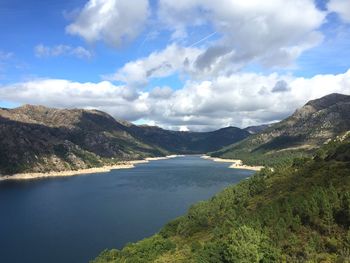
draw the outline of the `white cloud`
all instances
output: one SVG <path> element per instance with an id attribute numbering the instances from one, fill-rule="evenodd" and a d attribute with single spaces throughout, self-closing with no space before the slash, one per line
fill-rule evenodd
<path id="1" fill-rule="evenodd" d="M 214 32 L 204 37 L 196 43 L 199 47 L 193 46 L 185 47 L 176 42 L 168 45 L 164 49 L 152 52 L 149 56 L 128 62 L 115 73 L 104 77 L 108 80 L 125 82 L 128 86 L 139 87 L 146 85 L 151 78 L 161 78 L 177 73 L 184 73 L 197 80 L 210 80 L 222 76 L 230 75 L 253 63 L 262 65 L 269 68 L 294 66 L 295 60 L 305 51 L 319 44 L 323 39 L 323 35 L 317 30 L 325 20 L 326 12 L 318 10 L 312 0 L 285 1 L 281 0 L 266 1 L 254 0 L 249 1 L 233 0 L 220 0 L 216 1 L 206 0 L 159 0 L 158 22 L 166 25 L 169 30 L 173 31 L 173 36 L 187 36 L 187 28 L 206 25 L 213 28 Z M 204 40 L 214 35 L 216 40 L 208 42 Z"/>
<path id="2" fill-rule="evenodd" d="M 198 69 L 207 74 L 214 72 L 221 72 L 225 69 L 237 70 L 252 62 L 257 62 L 271 67 L 278 66 L 290 66 L 302 52 L 320 43 L 324 37 L 317 30 L 324 21 L 326 13 L 317 9 L 313 0 L 299 0 L 295 1 L 275 0 L 268 1 L 254 0 L 247 1 L 235 0 L 180 0 L 176 1 L 170 0 L 159 0 L 158 18 L 171 29 L 176 36 L 186 36 L 186 28 L 207 25 L 211 26 L 222 37 L 203 54 L 197 60 Z"/>
<path id="3" fill-rule="evenodd" d="M 150 96 L 154 98 L 168 98 L 173 94 L 173 90 L 169 87 L 165 86 L 166 87 L 158 87 L 158 86 L 154 88 L 150 91 Z"/>
<path id="4" fill-rule="evenodd" d="M 28 103 L 67 108 L 96 108 L 107 112 L 118 118 L 134 121 L 143 119 L 153 124 L 172 129 L 211 130 L 230 125 L 241 127 L 275 121 L 286 117 L 308 101 L 334 92 L 350 94 L 350 69 L 343 74 L 333 75 L 317 75 L 311 78 L 296 77 L 274 73 L 269 75 L 264 75 L 253 73 L 237 73 L 227 76 L 221 76 L 209 81 L 188 81 L 182 89 L 174 91 L 166 87 L 156 88 L 148 92 L 136 91 L 125 86 L 117 86 L 107 81 L 96 83 L 81 83 L 64 80 L 46 79 L 14 84 L 0 87 L 0 96 L 3 100 L 15 103 Z M 274 88 L 284 82 L 283 87 L 288 87 L 282 92 L 273 92 Z"/>
<path id="5" fill-rule="evenodd" d="M 44 44 L 39 44 L 34 48 L 35 54 L 38 57 L 55 57 L 64 55 L 67 56 L 74 56 L 80 58 L 90 58 L 93 56 L 91 52 L 83 47 L 80 46 L 74 47 L 67 45 L 61 45 L 51 46 L 53 47 L 42 45 Z"/>
<path id="6" fill-rule="evenodd" d="M 129 85 L 138 87 L 147 84 L 148 80 L 152 78 L 159 78 L 171 75 L 178 71 L 180 73 L 190 69 L 189 68 L 191 63 L 192 65 L 196 58 L 202 51 L 196 48 L 186 48 L 173 44 L 160 51 L 156 51 L 152 53 L 147 57 L 126 63 L 122 68 L 118 69 L 116 73 L 105 77 L 107 80 L 120 81 L 127 83 Z"/>
<path id="7" fill-rule="evenodd" d="M 329 11 L 333 12 L 338 13 L 341 18 L 346 22 L 349 22 L 350 24 L 350 1 L 348 0 L 330 0 L 327 6 Z"/>
<path id="8" fill-rule="evenodd" d="M 75 35 L 79 35 L 89 42 L 93 42 L 101 40 L 113 46 L 120 46 L 125 41 L 134 39 L 142 29 L 149 15 L 149 5 L 147 0 L 135 0 L 131 1 L 115 0 L 89 0 L 72 23 L 66 27 L 66 31 L 70 34 Z"/>
<path id="9" fill-rule="evenodd" d="M 179 131 L 181 131 L 185 132 L 190 131 L 187 126 L 180 126 L 179 129 Z"/>

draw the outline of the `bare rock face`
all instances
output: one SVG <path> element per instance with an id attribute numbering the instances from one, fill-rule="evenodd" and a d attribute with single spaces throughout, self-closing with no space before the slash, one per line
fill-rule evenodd
<path id="1" fill-rule="evenodd" d="M 228 154 L 234 157 L 235 153 L 246 154 L 258 152 L 262 153 L 275 152 L 280 150 L 297 149 L 313 149 L 325 143 L 326 141 L 350 130 L 350 96 L 339 94 L 331 94 L 321 98 L 310 101 L 301 108 L 295 111 L 293 115 L 242 141 L 227 149 L 214 153 L 215 156 L 224 156 Z"/>

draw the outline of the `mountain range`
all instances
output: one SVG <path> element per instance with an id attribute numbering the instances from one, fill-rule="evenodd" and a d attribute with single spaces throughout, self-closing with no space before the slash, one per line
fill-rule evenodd
<path id="1" fill-rule="evenodd" d="M 148 157 L 163 156 L 175 153 L 187 154 L 204 153 L 210 151 L 214 151 L 243 139 L 250 135 L 248 131 L 233 127 L 229 127 L 212 132 L 184 132 L 164 130 L 158 127 L 144 126 L 137 126 L 125 121 L 118 121 L 106 113 L 95 110 L 69 109 L 55 109 L 42 106 L 25 105 L 14 109 L 0 109 L 0 175 L 28 172 L 42 172 L 72 170 L 103 166 L 107 164 L 112 164 L 116 162 L 141 159 Z"/>
<path id="2" fill-rule="evenodd" d="M 41 106 L 26 105 L 13 109 L 0 108 L 0 175 L 28 172 L 42 172 L 72 170 L 97 167 L 118 162 L 172 154 L 199 154 L 211 152 L 212 156 L 227 158 L 242 159 L 246 164 L 273 165 L 285 160 L 292 160 L 294 157 L 313 153 L 317 148 L 329 140 L 350 130 L 350 96 L 339 94 L 331 94 L 322 98 L 310 101 L 291 116 L 275 124 L 248 127 L 244 129 L 229 127 L 210 132 L 186 132 L 166 130 L 156 126 L 138 126 L 123 120 L 117 120 L 106 113 L 95 110 L 71 109 L 58 109 Z"/>

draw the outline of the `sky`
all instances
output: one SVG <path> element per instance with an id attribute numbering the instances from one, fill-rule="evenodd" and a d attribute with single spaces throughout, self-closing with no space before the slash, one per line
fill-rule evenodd
<path id="1" fill-rule="evenodd" d="M 308 101 L 335 92 L 350 95 L 350 0 L 271 0 L 267 1 L 255 0 L 134 0 L 130 1 L 120 0 L 0 0 L 0 107 L 12 108 L 25 104 L 31 104 L 62 108 L 81 108 L 102 110 L 119 119 L 124 119 L 137 124 L 155 125 L 168 129 L 187 131 L 207 131 L 229 126 L 244 127 L 278 121 L 288 116 Z"/>

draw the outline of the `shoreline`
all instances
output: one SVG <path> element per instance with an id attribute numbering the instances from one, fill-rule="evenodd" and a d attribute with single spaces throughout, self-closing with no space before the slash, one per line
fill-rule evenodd
<path id="1" fill-rule="evenodd" d="M 243 169 L 255 171 L 260 171 L 265 166 L 252 166 L 244 165 L 242 161 L 243 160 L 235 159 L 225 159 L 204 155 L 200 157 L 203 159 L 212 160 L 212 161 L 217 162 L 232 163 L 229 167 L 229 168 L 236 169 Z"/>
<path id="2" fill-rule="evenodd" d="M 49 178 L 60 177 L 65 177 L 82 175 L 98 173 L 105 173 L 109 172 L 113 170 L 124 169 L 129 169 L 134 168 L 136 164 L 148 163 L 151 161 L 162 160 L 179 157 L 184 155 L 170 155 L 163 157 L 150 157 L 143 160 L 124 161 L 113 165 L 108 165 L 100 167 L 89 168 L 76 170 L 72 170 L 43 173 L 38 172 L 20 173 L 9 175 L 0 176 L 0 181 L 19 180 L 29 180 Z"/>
<path id="3" fill-rule="evenodd" d="M 169 156 L 159 157 L 149 157 L 144 159 L 144 161 L 149 162 L 149 161 L 162 160 L 174 158 L 179 157 L 183 157 L 186 155 L 167 155 Z"/>

